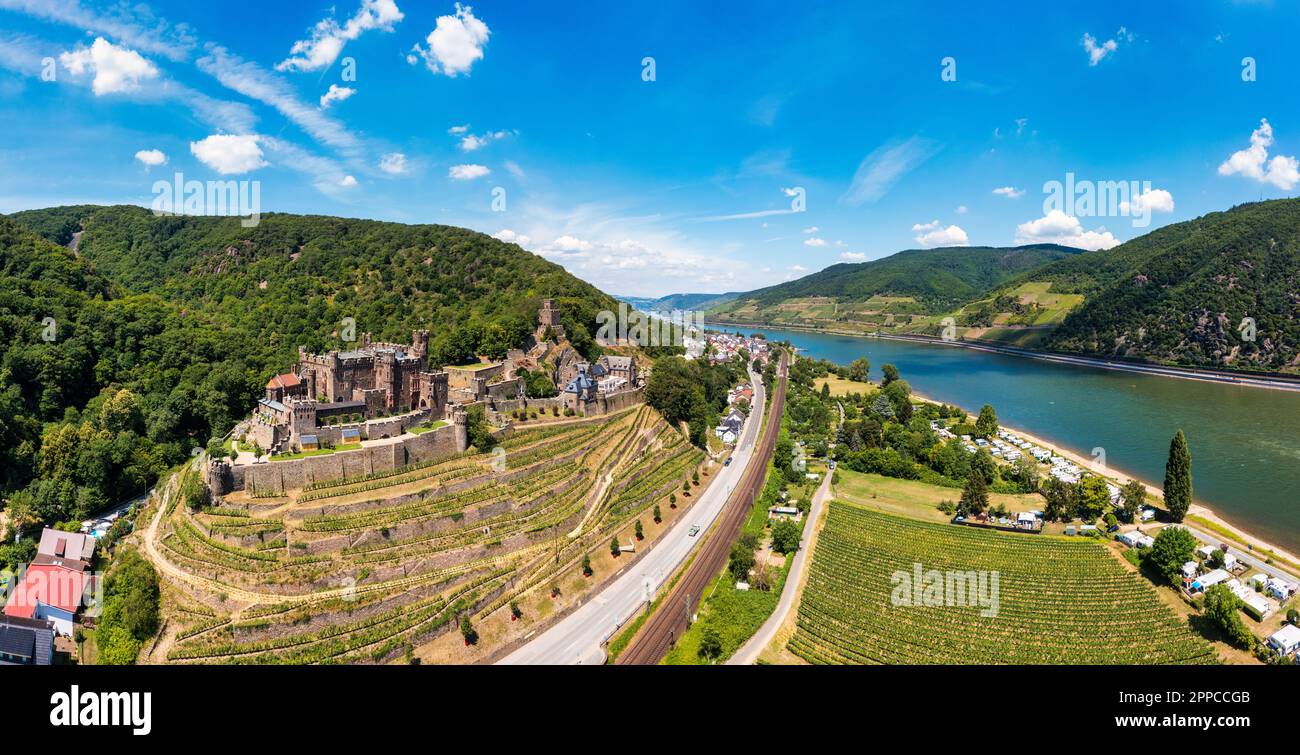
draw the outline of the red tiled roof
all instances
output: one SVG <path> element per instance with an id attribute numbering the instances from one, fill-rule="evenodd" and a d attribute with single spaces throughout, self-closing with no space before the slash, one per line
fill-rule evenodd
<path id="1" fill-rule="evenodd" d="M 33 564 L 27 568 L 21 581 L 15 588 L 4 609 L 6 615 L 30 618 L 34 615 L 38 602 L 73 613 L 81 606 L 83 592 L 93 575 L 53 565 Z"/>
<path id="2" fill-rule="evenodd" d="M 267 388 L 285 388 L 285 389 L 297 387 L 302 384 L 297 374 L 287 373 L 286 374 L 278 375 L 272 378 L 266 385 Z"/>

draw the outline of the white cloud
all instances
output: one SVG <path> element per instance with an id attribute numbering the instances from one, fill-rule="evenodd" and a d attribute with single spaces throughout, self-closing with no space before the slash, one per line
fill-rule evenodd
<path id="1" fill-rule="evenodd" d="M 477 164 L 463 164 L 452 166 L 449 170 L 448 177 L 455 180 L 471 180 L 485 176 L 490 174 L 490 169 L 485 166 Z"/>
<path id="2" fill-rule="evenodd" d="M 1117 50 L 1118 45 L 1115 39 L 1110 39 L 1098 45 L 1097 39 L 1090 34 L 1085 33 L 1082 39 L 1082 45 L 1088 54 L 1090 66 L 1095 66 L 1102 60 Z"/>
<path id="3" fill-rule="evenodd" d="M 405 174 L 408 169 L 405 154 L 398 152 L 384 154 L 379 161 L 379 168 L 384 172 L 393 175 L 398 175 Z"/>
<path id="4" fill-rule="evenodd" d="M 804 245 L 812 247 L 821 247 L 826 246 L 826 241 L 820 238 L 812 237 L 804 240 Z"/>
<path id="5" fill-rule="evenodd" d="M 519 234 L 510 229 L 503 229 L 492 235 L 494 238 L 509 243 L 514 243 L 525 248 L 530 244 L 531 240 L 529 236 L 523 234 Z"/>
<path id="6" fill-rule="evenodd" d="M 960 205 L 955 209 L 954 213 L 960 215 L 968 213 L 968 208 L 964 205 Z"/>
<path id="7" fill-rule="evenodd" d="M 275 66 L 278 71 L 312 71 L 326 68 L 334 63 L 348 41 L 354 40 L 364 32 L 373 29 L 392 31 L 395 24 L 405 17 L 393 0 L 363 0 L 360 10 L 341 27 L 333 17 L 321 20 L 313 26 L 310 39 L 296 41 L 291 48 L 290 57 Z"/>
<path id="8" fill-rule="evenodd" d="M 1018 198 L 1024 194 L 1024 190 L 1017 189 L 1011 186 L 1005 186 L 1003 187 L 996 188 L 991 192 L 995 195 L 1003 196 L 1010 199 Z"/>
<path id="9" fill-rule="evenodd" d="M 336 84 L 331 84 L 329 88 L 325 94 L 320 97 L 319 104 L 322 109 L 328 108 L 332 103 L 342 101 L 347 99 L 355 94 L 356 90 L 350 87 L 341 87 Z"/>
<path id="10" fill-rule="evenodd" d="M 1132 202 L 1122 201 L 1119 205 L 1119 212 L 1124 215 L 1139 215 L 1146 212 L 1159 213 L 1172 213 L 1175 206 L 1172 194 L 1166 190 L 1160 189 L 1151 189 L 1139 194 Z"/>
<path id="11" fill-rule="evenodd" d="M 790 266 L 789 270 L 796 272 L 805 272 L 809 269 L 801 265 L 798 264 Z"/>
<path id="12" fill-rule="evenodd" d="M 190 144 L 191 153 L 204 164 L 222 174 L 236 174 L 249 172 L 267 165 L 258 142 L 260 137 L 256 135 L 240 135 L 218 134 Z"/>
<path id="13" fill-rule="evenodd" d="M 563 235 L 555 239 L 550 246 L 551 249 L 563 252 L 584 252 L 590 250 L 593 245 L 588 241 L 569 235 Z"/>
<path id="14" fill-rule="evenodd" d="M 1218 167 L 1218 174 L 1224 176 L 1239 174 L 1263 183 L 1268 183 L 1284 190 L 1290 190 L 1300 183 L 1300 164 L 1294 156 L 1275 155 L 1270 160 L 1267 149 L 1274 144 L 1273 129 L 1266 119 L 1261 119 L 1261 125 L 1251 133 L 1249 148 L 1235 152 Z"/>
<path id="15" fill-rule="evenodd" d="M 494 142 L 508 137 L 512 132 L 503 130 L 492 132 L 488 132 L 482 135 L 466 134 L 460 141 L 459 145 L 461 150 L 467 152 L 476 150 L 486 146 Z"/>
<path id="16" fill-rule="evenodd" d="M 429 71 L 454 77 L 461 73 L 468 74 L 473 64 L 484 57 L 483 48 L 487 42 L 490 32 L 488 26 L 473 15 L 471 7 L 456 3 L 455 14 L 437 17 L 435 29 L 426 37 L 427 49 L 416 43 L 407 57 L 407 62 L 413 64 L 422 58 Z"/>
<path id="17" fill-rule="evenodd" d="M 355 158 L 360 148 L 360 142 L 344 125 L 319 108 L 301 100 L 288 80 L 265 70 L 253 62 L 245 61 L 218 45 L 208 45 L 208 54 L 196 61 L 199 68 L 215 78 L 224 86 L 245 96 L 271 106 L 312 137 L 323 144 L 346 151 Z"/>
<path id="18" fill-rule="evenodd" d="M 75 76 L 93 72 L 93 92 L 98 96 L 107 94 L 133 91 L 139 89 L 141 81 L 158 78 L 158 68 L 134 50 L 112 44 L 99 36 L 90 47 L 61 53 L 59 59 L 63 66 Z"/>
<path id="19" fill-rule="evenodd" d="M 167 156 L 161 151 L 157 149 L 151 149 L 137 151 L 133 157 L 147 167 L 153 167 L 167 164 Z"/>
<path id="20" fill-rule="evenodd" d="M 1085 230 L 1078 219 L 1054 208 L 1044 217 L 1018 225 L 1015 236 L 1015 243 L 1020 244 L 1053 243 L 1091 250 L 1108 249 L 1118 245 L 1120 241 L 1102 227 L 1095 230 Z"/>
<path id="21" fill-rule="evenodd" d="M 818 226 L 814 226 L 807 228 L 803 229 L 802 233 L 807 234 L 812 234 L 816 233 L 820 230 Z"/>
<path id="22" fill-rule="evenodd" d="M 839 256 L 840 259 L 845 262 L 861 262 L 866 260 L 866 253 L 856 252 L 842 252 Z"/>
<path id="23" fill-rule="evenodd" d="M 357 181 L 354 176 L 350 175 L 345 175 L 339 182 L 340 187 L 352 187 L 357 185 Z"/>
<path id="24" fill-rule="evenodd" d="M 463 134 L 467 132 L 471 124 L 465 124 L 463 125 L 453 126 L 448 129 L 448 133 L 452 135 L 458 135 Z"/>
<path id="25" fill-rule="evenodd" d="M 885 195 L 895 182 L 939 151 L 939 145 L 930 140 L 915 136 L 900 144 L 883 145 L 869 154 L 862 160 L 854 174 L 850 187 L 841 198 L 843 202 L 855 206 L 878 200 Z"/>
<path id="26" fill-rule="evenodd" d="M 965 231 L 956 225 L 942 226 L 937 219 L 927 223 L 913 225 L 912 231 L 916 233 L 916 241 L 925 247 L 956 246 L 963 246 L 968 244 L 968 237 Z"/>
<path id="27" fill-rule="evenodd" d="M 526 178 L 526 173 L 519 164 L 512 160 L 507 160 L 503 163 L 505 167 L 510 174 L 517 179 L 522 179 Z"/>

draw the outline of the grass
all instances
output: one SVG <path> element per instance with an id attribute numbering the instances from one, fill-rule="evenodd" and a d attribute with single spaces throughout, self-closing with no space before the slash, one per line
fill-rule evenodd
<path id="1" fill-rule="evenodd" d="M 826 377 L 816 378 L 814 382 L 816 390 L 820 392 L 823 386 L 828 384 L 831 396 L 846 396 L 854 393 L 865 394 L 873 388 L 872 384 L 865 382 L 856 382 L 832 375 Z"/>
<path id="2" fill-rule="evenodd" d="M 445 421 L 439 420 L 427 425 L 411 428 L 408 431 L 413 434 L 420 434 L 441 428 L 449 424 Z"/>
<path id="3" fill-rule="evenodd" d="M 962 490 L 932 485 L 922 482 L 857 472 L 839 467 L 840 480 L 836 487 L 837 498 L 859 505 L 878 510 L 933 522 L 947 522 L 951 517 L 937 509 L 937 505 L 945 501 L 957 504 Z M 1041 510 L 1045 501 L 1037 494 L 1021 495 L 990 493 L 989 500 L 991 506 L 1002 504 L 1011 511 Z"/>

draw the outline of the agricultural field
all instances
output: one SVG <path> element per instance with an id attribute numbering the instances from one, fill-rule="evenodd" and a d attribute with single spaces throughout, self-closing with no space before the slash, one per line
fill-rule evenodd
<path id="1" fill-rule="evenodd" d="M 631 541 L 633 520 L 652 521 L 648 510 L 678 494 L 705 457 L 647 406 L 641 406 L 607 417 L 519 430 L 498 440 L 505 453 L 466 453 L 355 478 L 326 481 L 276 497 L 254 497 L 241 490 L 210 506 L 194 511 L 182 498 L 176 480 L 168 488 L 145 536 L 146 550 L 167 581 L 165 612 L 167 627 L 147 661 L 182 663 L 368 663 L 409 661 L 424 646 L 452 635 L 461 647 L 460 622 L 468 617 L 473 627 L 496 615 L 513 624 L 513 606 L 550 591 L 562 578 L 578 574 L 584 554 L 609 553 L 610 538 Z M 483 638 L 473 652 L 492 652 Z"/>
<path id="2" fill-rule="evenodd" d="M 1008 534 L 904 518 L 837 501 L 832 502 L 816 548 L 798 613 L 797 630 L 787 647 L 796 655 L 813 664 L 1192 664 L 1217 662 L 1214 650 L 1161 602 L 1153 587 L 1125 568 L 1098 543 L 1047 536 Z M 974 571 L 998 575 L 996 610 L 991 615 L 970 597 L 953 605 L 896 605 L 897 574 L 914 574 L 914 564 L 943 574 Z"/>

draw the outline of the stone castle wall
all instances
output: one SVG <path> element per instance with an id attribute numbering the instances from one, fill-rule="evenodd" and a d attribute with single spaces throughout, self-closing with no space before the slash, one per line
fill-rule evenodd
<path id="1" fill-rule="evenodd" d="M 388 444 L 372 446 L 356 450 L 291 460 L 236 466 L 232 469 L 232 490 L 281 491 L 293 488 L 300 488 L 310 483 L 362 475 L 392 469 L 439 456 L 448 456 L 464 450 L 464 446 L 458 447 L 457 427 L 452 424 L 422 434 L 396 440 Z"/>

